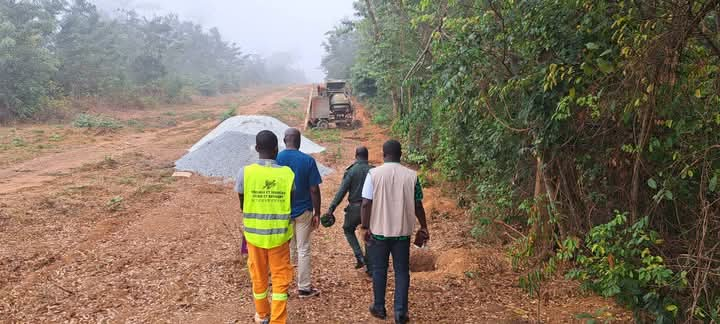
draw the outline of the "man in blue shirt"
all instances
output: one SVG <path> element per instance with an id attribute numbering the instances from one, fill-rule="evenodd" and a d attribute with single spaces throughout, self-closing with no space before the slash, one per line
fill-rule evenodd
<path id="1" fill-rule="evenodd" d="M 295 233 L 291 243 L 291 250 L 297 259 L 297 270 L 298 294 L 300 298 L 305 298 L 319 295 L 320 291 L 311 286 L 311 260 L 310 245 L 311 241 L 310 233 L 319 226 L 321 196 L 319 185 L 322 181 L 316 162 L 312 157 L 300 151 L 301 135 L 300 131 L 294 128 L 290 128 L 285 132 L 284 141 L 287 149 L 277 155 L 277 164 L 290 167 L 295 174 L 295 190 L 293 198 L 291 215 L 293 219 Z"/>

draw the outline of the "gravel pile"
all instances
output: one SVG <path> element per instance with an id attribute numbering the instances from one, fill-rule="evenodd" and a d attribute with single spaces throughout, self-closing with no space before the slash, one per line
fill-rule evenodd
<path id="1" fill-rule="evenodd" d="M 254 136 L 262 130 L 268 130 L 272 131 L 277 135 L 279 140 L 280 150 L 285 148 L 283 141 L 284 133 L 290 126 L 273 117 L 254 115 L 247 115 L 245 116 L 236 116 L 228 119 L 223 122 L 194 145 L 190 149 L 191 152 L 196 150 L 206 143 L 216 138 L 222 134 L 229 131 L 246 133 Z M 301 151 L 308 154 L 319 153 L 326 149 L 303 136 L 301 142 Z"/>
<path id="2" fill-rule="evenodd" d="M 265 129 L 271 130 L 277 134 L 281 143 L 280 151 L 285 148 L 282 144 L 282 138 L 288 126 L 274 118 L 262 116 L 239 116 L 227 120 L 207 135 L 191 148 L 188 153 L 175 163 L 175 168 L 180 171 L 189 171 L 210 177 L 219 177 L 227 179 L 234 179 L 241 167 L 254 163 L 259 158 L 255 149 L 255 137 L 258 132 Z M 303 137 L 300 150 L 307 153 L 323 152 L 324 148 Z M 318 163 L 319 172 L 323 177 L 333 172 L 333 170 Z"/>

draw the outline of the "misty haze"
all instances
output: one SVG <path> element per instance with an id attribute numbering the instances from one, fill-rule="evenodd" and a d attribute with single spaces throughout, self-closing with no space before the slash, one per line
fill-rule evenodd
<path id="1" fill-rule="evenodd" d="M 0 323 L 598 323 L 720 323 L 720 0 L 308 0 L 0 0 Z"/>
<path id="2" fill-rule="evenodd" d="M 341 20 L 345 18 L 352 18 L 354 14 L 352 0 L 318 0 L 310 1 L 276 0 L 269 1 L 257 0 L 212 0 L 204 1 L 182 0 L 150 0 L 142 1 L 114 0 L 92 0 L 103 12 L 112 14 L 118 9 L 131 9 L 149 17 L 168 14 L 177 14 L 182 19 L 186 19 L 202 25 L 207 28 L 217 27 L 224 38 L 237 44 L 244 52 L 258 54 L 268 57 L 278 54 L 286 56 L 293 66 L 303 71 L 309 81 L 317 82 L 323 80 L 325 76 L 320 67 L 320 59 L 324 54 L 321 44 L 325 39 L 325 33 Z"/>

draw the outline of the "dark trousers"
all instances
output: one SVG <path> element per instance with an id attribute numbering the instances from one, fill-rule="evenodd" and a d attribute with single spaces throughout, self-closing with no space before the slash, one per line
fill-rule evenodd
<path id="1" fill-rule="evenodd" d="M 350 246 L 357 261 L 361 261 L 365 263 L 365 264 L 369 264 L 367 256 L 363 255 L 361 247 L 355 232 L 361 221 L 360 209 L 360 205 L 348 205 L 345 210 L 345 215 L 343 227 L 344 234 Z"/>
<path id="2" fill-rule="evenodd" d="M 389 260 L 389 256 L 392 255 L 395 278 L 394 313 L 396 319 L 407 316 L 408 310 L 408 295 L 410 280 L 409 268 L 410 246 L 410 240 L 379 240 L 373 239 L 368 245 L 370 262 L 373 264 L 373 285 L 374 301 L 373 308 L 377 311 L 385 311 L 385 299 L 387 280 L 387 275 Z"/>

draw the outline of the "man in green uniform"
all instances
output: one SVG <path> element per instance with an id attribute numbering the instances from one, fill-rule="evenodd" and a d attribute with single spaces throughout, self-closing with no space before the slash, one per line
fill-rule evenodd
<path id="1" fill-rule="evenodd" d="M 344 233 L 349 244 L 352 249 L 356 259 L 356 264 L 355 268 L 359 269 L 368 264 L 367 256 L 363 254 L 358 240 L 355 233 L 356 228 L 361 222 L 360 212 L 362 200 L 362 190 L 366 176 L 371 168 L 368 161 L 368 148 L 361 146 L 356 149 L 356 161 L 346 169 L 343 179 L 338 191 L 330 205 L 327 214 L 333 214 L 335 210 L 345 195 L 348 194 L 348 205 L 345 209 L 345 215 L 343 227 Z M 370 274 L 369 265 L 366 270 Z"/>

